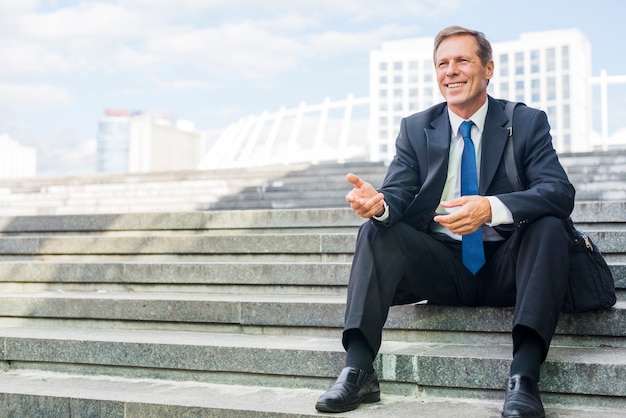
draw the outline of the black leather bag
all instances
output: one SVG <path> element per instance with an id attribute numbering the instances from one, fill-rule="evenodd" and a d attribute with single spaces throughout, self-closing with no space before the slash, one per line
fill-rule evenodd
<path id="1" fill-rule="evenodd" d="M 576 229 L 570 219 L 568 219 L 568 231 L 570 235 L 570 263 L 568 288 L 562 309 L 563 312 L 573 313 L 608 308 L 616 304 L 616 297 L 614 279 L 610 269 L 596 244 L 584 233 Z"/>
<path id="2" fill-rule="evenodd" d="M 570 237 L 570 261 L 568 286 L 562 308 L 563 313 L 579 313 L 594 310 L 610 308 L 616 303 L 616 297 L 614 279 L 611 271 L 598 247 L 588 235 L 576 229 L 571 218 L 567 218 L 568 233 Z M 513 112 L 518 102 L 508 102 L 505 108 L 509 120 L 508 124 L 509 136 L 505 149 L 505 166 L 508 179 L 515 190 L 524 190 L 515 161 L 512 141 L 513 133 L 512 125 L 513 117 Z"/>

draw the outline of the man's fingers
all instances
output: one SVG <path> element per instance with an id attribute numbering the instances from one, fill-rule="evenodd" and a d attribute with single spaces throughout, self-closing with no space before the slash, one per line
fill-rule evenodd
<path id="1" fill-rule="evenodd" d="M 347 181 L 351 183 L 354 187 L 359 188 L 363 186 L 364 181 L 354 174 L 350 173 L 349 173 L 346 177 Z"/>

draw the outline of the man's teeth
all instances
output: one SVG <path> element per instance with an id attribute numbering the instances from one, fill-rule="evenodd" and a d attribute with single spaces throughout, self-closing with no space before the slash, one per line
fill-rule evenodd
<path id="1" fill-rule="evenodd" d="M 448 84 L 448 87 L 451 88 L 459 87 L 463 85 L 463 83 L 451 83 L 453 84 Z"/>

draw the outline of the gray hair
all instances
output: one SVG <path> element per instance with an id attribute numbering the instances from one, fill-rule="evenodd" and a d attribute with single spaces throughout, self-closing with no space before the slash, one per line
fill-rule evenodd
<path id="1" fill-rule="evenodd" d="M 485 37 L 484 33 L 459 26 L 450 26 L 440 31 L 435 38 L 434 43 L 433 60 L 436 66 L 436 53 L 441 43 L 446 39 L 453 36 L 466 35 L 471 35 L 476 39 L 477 45 L 477 50 L 476 52 L 483 66 L 487 65 L 488 62 L 492 60 L 492 48 L 490 43 Z"/>

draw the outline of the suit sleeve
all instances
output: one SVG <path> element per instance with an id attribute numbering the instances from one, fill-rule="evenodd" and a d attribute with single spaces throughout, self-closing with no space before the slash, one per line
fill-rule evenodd
<path id="1" fill-rule="evenodd" d="M 407 119 L 405 118 L 401 121 L 399 134 L 396 140 L 396 153 L 388 169 L 382 185 L 379 191 L 384 194 L 389 211 L 389 216 L 381 223 L 385 225 L 390 225 L 401 219 L 403 214 L 420 190 L 421 185 L 419 164 L 416 152 L 409 137 L 409 130 L 407 126 Z"/>
<path id="2" fill-rule="evenodd" d="M 519 228 L 534 220 L 543 216 L 550 215 L 562 218 L 569 216 L 574 206 L 575 191 L 558 159 L 556 152 L 553 146 L 549 123 L 546 114 L 542 111 L 525 107 L 518 107 L 514 119 L 514 134 L 513 138 L 517 165 L 524 179 L 527 190 L 496 195 L 512 213 L 515 226 Z"/>

